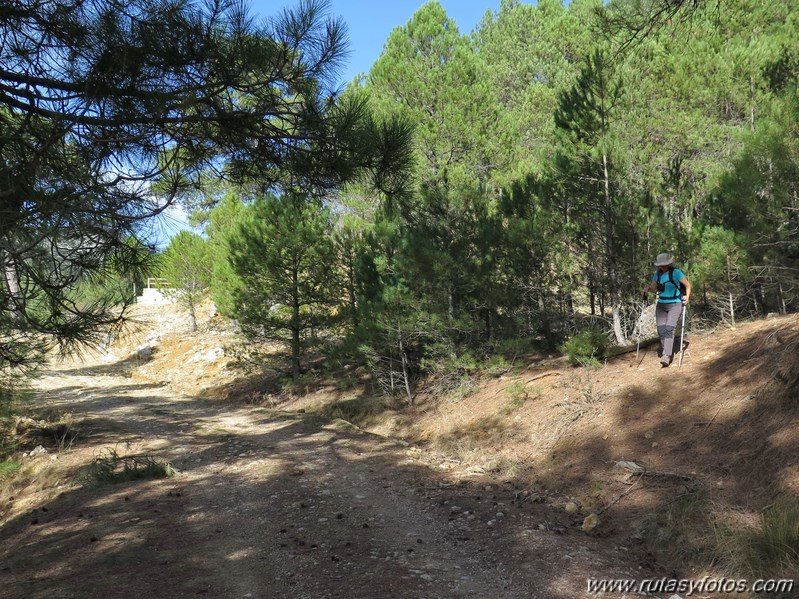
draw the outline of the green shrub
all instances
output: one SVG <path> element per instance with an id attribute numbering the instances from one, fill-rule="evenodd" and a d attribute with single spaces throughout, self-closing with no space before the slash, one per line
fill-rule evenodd
<path id="1" fill-rule="evenodd" d="M 524 383 L 520 381 L 516 381 L 505 388 L 505 395 L 509 398 L 509 403 L 504 406 L 504 411 L 509 413 L 522 407 L 529 396 Z"/>
<path id="2" fill-rule="evenodd" d="M 595 327 L 591 327 L 580 332 L 569 339 L 559 349 L 568 356 L 569 362 L 573 365 L 585 365 L 600 366 L 599 358 L 603 356 L 609 345 L 609 339 L 601 330 Z"/>
<path id="3" fill-rule="evenodd" d="M 11 460 L 7 460 L 0 463 L 0 481 L 12 476 L 20 469 L 20 463 L 16 461 Z"/>
<path id="4" fill-rule="evenodd" d="M 475 390 L 476 383 L 473 375 L 478 371 L 478 362 L 470 351 L 459 352 L 451 345 L 444 342 L 427 345 L 424 357 L 420 360 L 420 369 L 430 376 L 426 388 L 429 392 L 439 395 L 449 395 L 455 399 L 463 399 Z"/>
<path id="5" fill-rule="evenodd" d="M 500 376 L 510 370 L 510 363 L 502 354 L 493 354 L 486 359 L 483 366 L 483 371 L 492 376 Z"/>

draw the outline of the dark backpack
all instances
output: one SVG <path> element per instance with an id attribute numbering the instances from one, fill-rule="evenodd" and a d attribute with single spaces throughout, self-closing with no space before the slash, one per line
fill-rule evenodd
<path id="1" fill-rule="evenodd" d="M 680 299 L 686 292 L 685 284 L 675 282 L 673 274 L 674 267 L 670 265 L 668 273 L 669 281 L 675 289 L 679 289 L 679 295 L 675 296 L 663 296 L 662 294 L 665 290 L 665 283 L 661 283 L 659 274 L 656 270 L 655 277 L 657 290 L 660 295 L 658 299 L 665 300 L 671 300 Z"/>

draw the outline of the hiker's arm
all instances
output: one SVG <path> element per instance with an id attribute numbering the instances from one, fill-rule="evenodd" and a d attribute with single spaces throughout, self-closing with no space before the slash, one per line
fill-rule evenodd
<path id="1" fill-rule="evenodd" d="M 642 297 L 646 297 L 649 292 L 655 292 L 657 288 L 656 282 L 652 281 L 651 281 L 642 289 L 641 294 Z"/>
<path id="2" fill-rule="evenodd" d="M 692 287 L 686 276 L 684 276 L 679 283 L 685 287 L 685 293 L 682 299 L 684 305 L 689 303 Z"/>

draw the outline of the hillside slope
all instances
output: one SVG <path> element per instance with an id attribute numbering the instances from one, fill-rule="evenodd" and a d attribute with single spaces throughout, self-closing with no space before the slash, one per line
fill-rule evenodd
<path id="1" fill-rule="evenodd" d="M 370 396 L 359 385 L 342 391 L 341 379 L 317 380 L 297 395 L 282 394 L 256 380 L 245 383 L 228 369 L 213 365 L 198 373 L 181 366 L 189 352 L 206 351 L 218 342 L 219 333 L 204 334 L 190 340 L 169 332 L 151 363 L 137 371 L 134 376 L 168 381 L 183 391 L 200 391 L 210 397 L 234 397 L 285 411 L 319 412 L 349 420 L 366 430 L 414 444 L 413 458 L 465 479 L 484 477 L 507 482 L 556 510 L 567 511 L 569 525 L 580 527 L 587 515 L 599 515 L 599 524 L 590 534 L 608 536 L 625 545 L 643 544 L 672 567 L 693 568 L 700 564 L 721 564 L 721 569 L 745 568 L 734 542 L 719 538 L 719 530 L 742 531 L 758 529 L 762 510 L 776 503 L 796 501 L 799 489 L 799 315 L 787 315 L 689 335 L 682 367 L 661 368 L 652 348 L 611 358 L 601 369 L 575 368 L 552 356 L 527 356 L 517 359 L 514 368 L 500 377 L 484 377 L 466 397 L 423 395 L 410 407 Z"/>
<path id="2" fill-rule="evenodd" d="M 435 533 L 424 551 L 414 546 L 415 558 L 431 560 L 448 543 L 456 544 L 464 568 L 474 557 L 470 545 L 498 555 L 480 579 L 438 595 L 457 597 L 500 592 L 488 573 L 495 570 L 509 576 L 502 597 L 575 597 L 591 574 L 689 577 L 770 575 L 795 578 L 796 561 L 764 560 L 747 549 L 764 540 L 764 516 L 783 506 L 795 507 L 799 490 L 799 315 L 777 317 L 690 336 L 682 368 L 661 369 L 653 350 L 617 356 L 598 369 L 569 367 L 560 357 L 520 356 L 504 375 L 481 378 L 467 395 L 422 395 L 412 407 L 370 395 L 349 368 L 336 377 L 309 379 L 293 395 L 276 391 L 274 377 L 245 376 L 232 366 L 236 332 L 221 320 L 202 318 L 200 332 L 189 332 L 187 319 L 137 306 L 139 325 L 88 364 L 62 364 L 38 384 L 37 402 L 42 409 L 72 412 L 78 436 L 72 449 L 45 462 L 52 475 L 32 474 L 27 486 L 1 498 L 3 536 L 13 547 L 15 568 L 26 559 L 26 519 L 50 519 L 74 472 L 111 448 L 125 447 L 162 455 L 184 472 L 178 482 L 137 484 L 148 503 L 167 484 L 171 503 L 176 489 L 193 489 L 210 507 L 218 501 L 205 482 L 226 475 L 228 465 L 246 462 L 226 501 L 244 502 L 261 523 L 275 506 L 255 500 L 247 490 L 272 480 L 263 490 L 303 505 L 302 489 L 319 483 L 307 464 L 325 462 L 321 470 L 343 468 L 335 492 L 347 497 L 347 484 L 384 510 L 393 510 L 399 538 L 416 508 L 423 511 Z M 100 510 L 108 491 L 85 489 L 60 502 L 79 501 L 73 511 Z M 68 527 L 39 541 L 52 540 L 52 559 L 81 541 Z M 64 581 L 79 581 L 79 566 L 66 559 L 59 570 Z M 28 598 L 24 580 L 7 574 L 0 577 Z M 330 526 L 326 517 L 303 525 L 310 531 Z M 325 587 L 322 577 L 306 584 L 311 595 Z M 108 497 L 134 499 L 134 489 L 121 489 Z M 375 485 L 389 490 L 393 503 L 371 491 Z M 440 594 L 444 573 L 428 582 Z M 302 571 L 312 577 L 318 567 L 312 559 Z M 175 512 L 194 531 L 193 515 Z M 177 545 L 167 559 L 178 567 Z M 292 580 L 286 579 L 284 596 L 291 596 Z M 20 437 L 30 450 L 38 439 Z M 546 560 L 541 552 L 549 545 L 553 553 Z M 416 596 L 408 589 L 391 597 Z M 525 573 L 514 579 L 512 572 L 521 566 Z M 98 593 L 109 593 L 98 578 Z M 176 582 L 165 589 L 183 592 Z M 336 449 L 346 438 L 347 452 Z M 344 503 L 339 515 L 354 507 Z M 292 555 L 306 555 L 300 546 Z M 565 571 L 563 559 L 573 560 Z"/>

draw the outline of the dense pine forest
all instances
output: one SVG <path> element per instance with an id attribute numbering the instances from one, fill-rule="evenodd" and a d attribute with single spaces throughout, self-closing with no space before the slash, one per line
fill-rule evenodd
<path id="1" fill-rule="evenodd" d="M 355 179 L 327 194 L 297 185 L 289 193 L 260 195 L 237 188 L 205 196 L 195 215 L 204 223 L 212 261 L 199 256 L 190 278 L 202 271 L 218 305 L 255 339 L 280 337 L 291 351 L 295 376 L 302 370 L 301 352 L 323 338 L 337 356 L 354 354 L 367 361 L 387 389 L 412 396 L 414 382 L 423 371 L 449 376 L 453 385 L 477 363 L 536 348 L 559 348 L 565 339 L 597 329 L 613 343 L 626 344 L 635 333 L 641 286 L 654 272 L 653 259 L 661 251 L 672 252 L 694 285 L 693 322 L 723 322 L 796 309 L 799 256 L 797 48 L 797 10 L 789 4 L 742 0 L 707 3 L 639 37 L 619 23 L 629 3 L 541 0 L 537 5 L 505 0 L 497 13 L 488 13 L 472 34 L 460 32 L 437 1 L 424 5 L 407 24 L 393 30 L 371 71 L 349 85 L 344 96 L 367 104 L 378 121 L 407 124 L 410 140 L 408 168 L 378 182 Z"/>
<path id="2" fill-rule="evenodd" d="M 68 343 L 115 322 L 104 310 L 147 274 L 167 277 L 192 307 L 209 294 L 222 314 L 236 320 L 250 340 L 283 342 L 292 376 L 301 376 L 311 355 L 366 364 L 385 390 L 411 399 L 425 374 L 454 387 L 481 363 L 501 362 L 530 349 L 558 350 L 570 339 L 591 337 L 593 351 L 604 342 L 623 345 L 634 339 L 642 286 L 652 276 L 656 254 L 670 251 L 694 285 L 690 316 L 694 327 L 799 308 L 799 9 L 792 3 L 740 0 L 669 2 L 574 0 L 504 1 L 471 32 L 462 32 L 435 0 L 392 31 L 372 69 L 340 90 L 330 83 L 337 63 L 345 59 L 342 30 L 325 3 L 305 2 L 284 13 L 264 32 L 230 26 L 213 45 L 186 43 L 210 29 L 185 28 L 185 35 L 160 30 L 143 30 L 132 42 L 125 15 L 103 20 L 98 4 L 75 17 L 76 31 L 106 32 L 119 47 L 138 48 L 139 67 L 99 51 L 68 68 L 56 51 L 37 55 L 18 49 L 26 27 L 74 49 L 92 38 L 54 25 L 32 17 L 40 3 L 29 2 L 30 14 L 5 14 L 3 121 L 6 187 L 0 249 L 5 271 L 2 360 L 10 365 L 30 361 L 44 332 Z M 184 204 L 201 233 L 182 232 L 154 263 L 143 222 L 176 201 Z M 23 83 L 43 91 L 45 66 L 60 63 L 62 82 L 28 101 Z M 148 36 L 170 35 L 184 45 L 180 52 L 152 42 Z M 88 80 L 97 94 L 78 102 L 70 94 Z M 162 80 L 141 93 L 130 93 L 146 76 Z M 179 76 L 184 65 L 194 65 L 197 82 Z M 152 57 L 168 50 L 169 64 L 158 66 Z M 134 2 L 145 13 L 159 2 Z"/>

